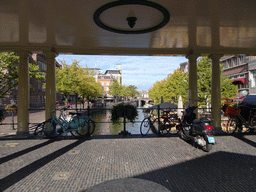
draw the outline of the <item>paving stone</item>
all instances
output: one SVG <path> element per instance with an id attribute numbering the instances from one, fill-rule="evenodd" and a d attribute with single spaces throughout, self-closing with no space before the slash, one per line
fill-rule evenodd
<path id="1" fill-rule="evenodd" d="M 196 148 L 189 143 L 184 141 L 177 136 L 167 137 L 158 137 L 154 136 L 146 137 L 131 136 L 124 138 L 116 136 L 94 136 L 91 140 L 65 139 L 54 140 L 44 139 L 15 139 L 14 135 L 12 139 L 6 140 L 0 137 L 0 146 L 8 146 L 8 143 L 19 143 L 13 147 L 0 147 L 0 191 L 12 191 L 16 192 L 24 191 L 28 192 L 41 191 L 85 191 L 99 184 L 105 183 L 117 179 L 127 179 L 132 178 L 144 180 L 160 185 L 171 191 L 255 191 L 256 187 L 255 179 L 256 177 L 256 135 L 230 136 L 221 135 L 215 137 L 217 143 L 209 153 Z M 60 173 L 64 173 L 67 178 L 63 179 L 52 179 Z"/>

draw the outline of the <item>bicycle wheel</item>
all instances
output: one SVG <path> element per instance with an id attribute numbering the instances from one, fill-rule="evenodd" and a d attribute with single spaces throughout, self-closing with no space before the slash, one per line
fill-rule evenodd
<path id="1" fill-rule="evenodd" d="M 228 134 L 232 134 L 236 131 L 237 127 L 237 118 L 235 116 L 231 116 L 233 117 L 230 117 L 226 126 L 226 133 Z"/>
<path id="2" fill-rule="evenodd" d="M 256 116 L 254 116 L 251 120 L 251 125 L 250 123 L 251 127 L 251 130 L 249 131 L 254 132 L 256 131 Z"/>
<path id="3" fill-rule="evenodd" d="M 158 118 L 156 118 L 153 122 L 153 127 L 155 128 L 156 132 L 156 134 L 165 135 L 169 133 L 169 129 L 165 128 L 167 127 L 166 123 L 164 123 L 160 122 L 162 121 L 158 122 Z"/>
<path id="4" fill-rule="evenodd" d="M 45 123 L 46 122 L 41 122 L 43 123 L 38 124 L 36 128 L 35 127 L 34 135 L 38 137 L 42 137 L 44 135 Z"/>
<path id="5" fill-rule="evenodd" d="M 142 122 L 140 126 L 140 131 L 141 135 L 145 136 L 146 135 L 147 135 L 150 129 L 150 122 L 149 118 L 145 118 Z"/>
<path id="6" fill-rule="evenodd" d="M 90 117 L 88 122 L 90 127 L 90 135 L 92 135 L 94 133 L 96 125 L 95 121 L 92 119 Z"/>
<path id="7" fill-rule="evenodd" d="M 55 138 L 59 136 L 62 132 L 62 130 L 61 129 L 57 131 L 56 127 L 56 123 L 52 120 L 54 119 L 49 119 L 45 121 L 44 134 L 49 138 Z"/>
<path id="8" fill-rule="evenodd" d="M 85 118 L 81 118 L 77 117 L 73 119 L 71 124 L 73 123 L 72 127 L 73 126 L 74 126 L 78 127 L 74 130 L 76 131 L 71 131 L 70 133 L 75 137 L 82 137 L 80 136 L 84 137 L 89 136 L 90 126 L 88 122 Z"/>

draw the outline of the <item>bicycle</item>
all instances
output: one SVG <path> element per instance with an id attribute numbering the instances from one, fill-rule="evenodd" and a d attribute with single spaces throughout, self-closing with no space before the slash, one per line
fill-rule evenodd
<path id="1" fill-rule="evenodd" d="M 168 111 L 164 111 L 162 116 L 160 118 L 155 118 L 154 114 L 152 113 L 147 117 L 143 119 L 140 128 L 141 135 L 145 136 L 149 131 L 150 129 L 155 133 L 161 135 L 165 135 L 169 133 L 169 134 L 176 135 L 180 130 L 181 125 L 181 121 L 175 113 L 171 113 Z"/>
<path id="2" fill-rule="evenodd" d="M 250 112 L 249 117 L 247 122 L 240 114 L 241 113 L 241 109 L 233 107 L 227 107 L 225 110 L 225 115 L 228 115 L 229 117 L 228 123 L 226 125 L 226 133 L 229 134 L 233 134 L 237 129 L 238 125 L 241 121 L 242 125 L 240 126 L 245 126 L 242 130 L 241 132 L 243 133 L 250 132 L 248 131 L 252 132 L 256 130 L 256 115 L 254 115 L 253 110 L 256 110 L 256 108 L 253 108 L 247 107 L 250 108 Z M 243 106 L 246 107 L 248 106 Z M 239 121 L 240 119 L 240 122 Z"/>
<path id="3" fill-rule="evenodd" d="M 153 122 L 153 125 L 156 129 L 160 135 L 166 135 L 168 134 L 175 135 L 180 131 L 181 125 L 181 119 L 179 118 L 178 117 L 176 113 L 173 113 L 168 110 L 167 110 L 163 112 L 162 116 L 160 116 L 160 119 L 156 118 Z"/>
<path id="4" fill-rule="evenodd" d="M 71 112 L 68 114 L 72 115 L 70 119 L 71 120 L 68 120 L 65 113 L 66 107 L 64 107 L 64 108 L 60 110 L 60 114 L 57 118 L 56 114 L 56 110 L 51 111 L 53 112 L 52 118 L 45 121 L 39 124 L 36 128 L 33 135 L 37 136 L 44 135 L 48 137 L 49 138 L 55 138 L 59 136 L 60 134 L 65 133 L 71 133 L 74 137 L 81 136 L 89 136 L 90 130 L 90 125 L 86 117 L 87 116 L 84 116 L 80 113 Z"/>
<path id="5" fill-rule="evenodd" d="M 140 126 L 140 132 L 142 136 L 143 136 L 147 135 L 150 129 L 153 124 L 151 119 L 153 115 L 150 113 L 150 115 L 143 119 L 143 120 Z"/>
<path id="6" fill-rule="evenodd" d="M 94 120 L 90 118 L 92 117 L 89 116 L 84 116 L 82 117 L 86 119 L 90 126 L 90 132 L 89 130 L 90 134 L 91 136 L 94 132 L 96 127 L 96 124 Z M 83 113 L 79 112 L 77 113 L 75 112 L 71 112 L 68 114 L 75 116 L 77 114 L 81 115 Z"/>

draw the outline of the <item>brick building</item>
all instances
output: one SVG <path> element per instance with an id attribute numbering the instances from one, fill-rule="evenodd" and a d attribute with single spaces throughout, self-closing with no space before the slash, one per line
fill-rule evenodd
<path id="1" fill-rule="evenodd" d="M 104 91 L 103 96 L 106 97 L 112 97 L 112 96 L 108 94 L 109 88 L 109 87 L 115 79 L 114 76 L 110 75 L 98 75 L 97 82 L 100 82 Z"/>
<path id="2" fill-rule="evenodd" d="M 252 90 L 251 87 L 255 87 L 255 79 L 253 82 L 253 77 L 255 65 L 254 64 L 256 57 L 256 56 L 250 56 L 242 55 L 242 54 L 237 56 L 231 55 L 233 56 L 225 56 L 220 59 L 220 64 L 224 65 L 223 70 L 222 76 L 230 76 L 230 79 L 232 79 L 234 84 L 238 85 L 238 93 L 237 97 L 239 97 L 241 101 L 242 100 L 248 95 L 249 95 Z M 250 73 L 249 67 L 250 66 L 251 71 Z"/>
<path id="3" fill-rule="evenodd" d="M 33 78 L 30 78 L 30 108 L 44 107 L 45 105 L 45 91 L 44 86 L 45 80 L 39 81 Z M 46 58 L 44 54 L 38 54 L 34 53 L 29 56 L 29 63 L 33 63 L 37 62 L 39 66 L 39 71 L 42 72 L 46 72 Z M 1 108 L 2 108 L 6 105 L 13 103 L 13 104 L 17 104 L 18 86 L 14 88 L 13 88 L 10 93 L 5 95 L 5 98 L 2 99 L 0 105 L 2 105 Z M 58 92 L 57 91 L 56 100 L 59 101 L 63 98 L 62 97 L 61 94 Z M 61 66 L 56 60 L 56 67 L 60 67 Z"/>

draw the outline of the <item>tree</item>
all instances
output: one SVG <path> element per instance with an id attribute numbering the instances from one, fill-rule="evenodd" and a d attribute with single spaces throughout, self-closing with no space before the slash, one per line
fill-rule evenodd
<path id="1" fill-rule="evenodd" d="M 89 104 L 90 99 L 96 97 L 102 96 L 103 92 L 103 90 L 101 86 L 100 82 L 96 82 L 94 77 L 92 76 L 91 75 L 88 69 L 84 69 L 81 77 L 81 82 L 79 88 L 79 94 L 83 99 L 84 100 L 86 98 Z"/>
<path id="2" fill-rule="evenodd" d="M 129 92 L 128 96 L 129 96 L 133 98 L 137 95 L 141 94 L 139 92 L 138 90 L 137 92 L 137 87 L 134 85 L 129 85 L 128 88 Z"/>
<path id="3" fill-rule="evenodd" d="M 115 79 L 109 87 L 109 89 L 108 93 L 113 96 L 115 97 L 117 96 L 121 96 L 122 94 L 122 88 L 123 90 L 122 85 L 120 85 L 116 79 Z"/>
<path id="4" fill-rule="evenodd" d="M 12 52 L 1 52 L 0 55 L 0 98 L 3 98 L 5 94 L 9 93 L 12 89 L 18 85 L 18 81 L 19 69 L 18 71 L 19 65 L 19 57 L 16 53 Z M 39 72 L 39 67 L 37 63 L 29 63 L 29 74 L 30 78 L 34 78 L 37 80 L 44 80 L 44 78 L 45 74 L 43 72 Z"/>
<path id="5" fill-rule="evenodd" d="M 211 98 L 211 84 L 212 80 L 211 75 L 212 77 L 211 69 L 211 65 L 212 65 L 209 58 L 207 57 L 201 57 L 198 62 L 197 68 L 198 74 L 198 104 L 202 106 L 203 107 L 205 107 L 206 102 L 206 98 Z M 229 79 L 229 76 L 223 77 L 222 76 L 220 77 L 221 87 L 221 98 L 232 98 L 236 95 L 238 91 L 237 86 L 233 84 L 233 81 Z M 221 75 L 222 74 L 222 70 L 223 66 L 220 67 L 221 71 Z"/>
<path id="6" fill-rule="evenodd" d="M 85 69 L 78 65 L 80 61 L 74 60 L 72 60 L 72 64 L 68 66 L 64 60 L 60 60 L 60 64 L 61 63 L 63 67 L 56 70 L 56 89 L 65 95 L 66 99 L 68 99 L 69 95 L 72 93 L 76 95 L 76 99 L 80 95 L 83 99 L 87 97 L 88 103 L 90 98 L 97 97 L 102 95 L 103 91 L 99 82 L 96 82 L 95 78 L 92 75 L 87 68 Z"/>
<path id="7" fill-rule="evenodd" d="M 161 81 L 156 81 L 158 82 L 154 83 L 153 88 L 152 86 L 149 90 L 149 97 L 154 100 L 155 100 L 155 104 L 159 104 L 161 100 L 162 95 L 165 101 L 166 97 L 167 89 L 166 82 L 167 84 L 167 80 L 165 79 Z"/>
<path id="8" fill-rule="evenodd" d="M 161 96 L 163 96 L 164 101 L 169 101 L 176 102 L 181 94 L 184 104 L 187 100 L 188 96 L 188 74 L 183 73 L 180 69 L 176 69 L 172 74 L 169 74 L 167 78 L 162 81 L 158 81 L 154 84 L 152 88 L 149 89 L 149 95 L 151 99 L 155 99 L 157 105 L 161 100 Z M 198 62 L 197 69 L 198 73 L 197 74 L 198 82 L 197 80 L 198 90 L 198 103 L 201 107 L 205 107 L 206 103 L 206 98 L 211 98 L 211 85 L 212 81 L 211 74 L 211 63 L 208 57 L 201 57 Z M 220 76 L 221 86 L 221 98 L 232 98 L 238 93 L 237 86 L 233 84 L 229 77 L 224 77 Z M 223 67 L 221 65 L 221 70 Z"/>
<path id="9" fill-rule="evenodd" d="M 160 103 L 161 99 L 162 96 L 163 98 L 163 100 L 167 102 L 177 102 L 178 99 L 181 94 L 184 103 L 186 102 L 188 90 L 188 78 L 187 74 L 183 73 L 180 69 L 178 69 L 173 72 L 174 73 L 169 74 L 167 78 L 162 81 L 158 81 L 154 84 L 152 88 L 149 89 L 149 94 L 150 98 L 155 100 L 156 104 Z"/>
<path id="10" fill-rule="evenodd" d="M 201 57 L 198 62 L 197 67 L 197 72 L 198 78 L 197 82 L 198 90 L 198 104 L 202 106 L 202 107 L 206 107 L 206 98 L 210 99 L 211 97 L 211 84 L 212 80 L 211 75 L 211 63 L 208 57 Z"/>
<path id="11" fill-rule="evenodd" d="M 65 97 L 67 103 L 67 100 L 70 94 L 72 93 L 73 89 L 72 90 L 73 82 L 73 78 L 69 67 L 64 60 L 60 60 L 58 61 L 62 64 L 62 68 L 57 68 L 56 73 L 56 90 L 61 92 Z"/>
<path id="12" fill-rule="evenodd" d="M 173 72 L 173 73 L 168 75 L 166 85 L 167 86 L 166 89 L 165 97 L 167 100 L 168 101 L 177 102 L 179 98 L 180 95 L 182 98 L 183 103 L 185 103 L 187 100 L 188 96 L 188 74 L 187 74 L 183 72 L 179 69 L 178 69 Z"/>

